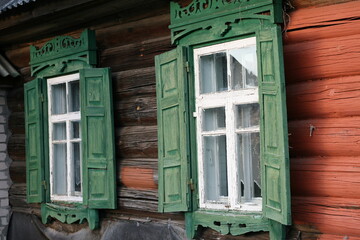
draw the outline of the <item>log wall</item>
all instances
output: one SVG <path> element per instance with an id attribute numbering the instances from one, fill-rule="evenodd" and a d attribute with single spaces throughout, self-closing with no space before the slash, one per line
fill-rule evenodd
<path id="1" fill-rule="evenodd" d="M 172 223 L 183 226 L 183 214 L 157 214 L 157 131 L 154 56 L 171 49 L 169 24 L 170 19 L 168 3 L 159 1 L 150 9 L 142 9 L 136 8 L 121 13 L 121 22 L 118 15 L 114 16 L 110 15 L 103 20 L 91 25 L 85 24 L 77 26 L 76 30 L 69 32 L 57 32 L 54 36 L 50 36 L 33 41 L 8 46 L 5 52 L 6 56 L 22 73 L 23 77 L 9 93 L 9 107 L 12 112 L 10 122 L 10 127 L 12 135 L 9 145 L 9 153 L 13 160 L 11 167 L 11 176 L 13 183 L 10 193 L 10 202 L 14 211 L 39 214 L 39 205 L 26 203 L 25 150 L 23 87 L 24 82 L 30 81 L 29 54 L 29 45 L 40 46 L 50 39 L 60 34 L 78 37 L 84 28 L 90 28 L 95 30 L 98 49 L 98 67 L 111 67 L 112 72 L 114 105 L 116 156 L 118 176 L 118 210 L 103 211 L 103 217 L 116 218 L 130 220 L 167 222 L 170 218 Z"/>
<path id="2" fill-rule="evenodd" d="M 305 239 L 359 239 L 360 213 L 360 153 L 359 149 L 360 137 L 360 65 L 357 61 L 360 57 L 360 47 L 359 43 L 360 31 L 360 1 L 322 1 L 295 1 L 296 10 L 290 12 L 288 17 L 289 21 L 284 34 L 284 49 L 289 127 L 289 138 L 291 161 L 292 211 L 294 226 L 292 235 L 301 236 Z M 315 128 L 310 135 L 310 127 Z"/>
<path id="3" fill-rule="evenodd" d="M 284 28 L 284 47 L 291 161 L 291 177 L 293 216 L 294 224 L 289 234 L 289 239 L 338 239 L 348 236 L 354 239 L 360 236 L 360 173 L 359 149 L 360 137 L 360 65 L 357 60 L 360 56 L 360 45 L 358 40 L 360 36 L 360 1 L 338 0 L 294 0 L 287 3 L 294 8 L 287 12 L 288 22 Z M 168 2 L 152 0 L 154 7 L 136 8 L 111 15 L 102 14 L 103 18 L 87 22 L 82 19 L 75 25 L 62 19 L 57 32 L 45 23 L 43 29 L 53 31 L 53 35 L 28 36 L 18 33 L 25 40 L 15 44 L 8 44 L 5 53 L 9 59 L 21 72 L 24 77 L 8 94 L 8 104 L 11 111 L 10 126 L 12 133 L 8 151 L 13 161 L 11 168 L 11 177 L 14 183 L 10 193 L 10 202 L 14 211 L 32 212 L 39 215 L 39 206 L 25 203 L 25 168 L 23 82 L 31 80 L 29 66 L 29 45 L 39 45 L 60 34 L 76 36 L 86 27 L 96 30 L 99 53 L 99 67 L 111 67 L 113 80 L 117 168 L 118 172 L 118 192 L 119 206 L 118 210 L 104 211 L 102 217 L 141 221 L 153 220 L 165 222 L 169 220 L 183 227 L 183 216 L 179 214 L 157 214 L 157 134 L 154 56 L 171 49 L 169 25 L 170 16 Z M 268 239 L 268 234 L 261 234 L 236 237 L 222 236 L 210 230 L 204 230 L 202 237 L 206 239 Z M 17 39 L 13 30 L 7 40 Z M 315 129 L 310 136 L 310 125 Z M 182 0 L 183 5 L 190 1 Z M 81 0 L 85 3 L 93 1 Z M 1 42 L 7 39 L 2 37 Z"/>

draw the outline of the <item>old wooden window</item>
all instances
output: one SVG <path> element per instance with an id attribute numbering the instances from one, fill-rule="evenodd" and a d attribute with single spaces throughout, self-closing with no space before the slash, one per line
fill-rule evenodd
<path id="1" fill-rule="evenodd" d="M 80 102 L 79 73 L 48 79 L 47 84 L 49 104 L 48 102 L 49 124 L 49 138 L 50 180 L 50 190 L 51 200 L 64 201 L 73 201 L 75 202 L 82 201 L 81 160 L 81 140 L 80 127 L 81 123 Z"/>
<path id="2" fill-rule="evenodd" d="M 196 113 L 198 156 L 198 175 L 200 202 L 200 208 L 217 209 L 240 209 L 250 211 L 261 211 L 260 133 L 260 123 L 257 70 L 256 41 L 255 37 L 241 40 L 199 48 L 194 50 Z"/>
<path id="3" fill-rule="evenodd" d="M 63 222 L 70 223 L 87 219 L 91 229 L 98 227 L 98 209 L 106 208 L 111 209 L 115 208 L 117 200 L 116 193 L 115 156 L 112 103 L 111 77 L 110 68 L 94 68 L 96 61 L 94 32 L 85 29 L 79 40 L 69 37 L 58 37 L 45 44 L 44 49 L 31 48 L 31 54 L 32 73 L 36 78 L 24 85 L 25 107 L 26 153 L 27 175 L 27 202 L 32 203 L 42 203 L 41 208 L 42 220 L 46 224 L 51 216 Z"/>
<path id="4" fill-rule="evenodd" d="M 159 175 L 159 212 L 185 211 L 187 236 L 192 239 L 199 226 L 208 227 L 225 234 L 240 235 L 248 232 L 269 231 L 271 239 L 285 239 L 284 225 L 291 224 L 289 164 L 284 76 L 282 54 L 281 17 L 281 1 L 261 0 L 236 1 L 195 0 L 187 6 L 171 3 L 171 25 L 172 41 L 178 46 L 173 50 L 155 57 L 156 71 L 158 119 Z"/>

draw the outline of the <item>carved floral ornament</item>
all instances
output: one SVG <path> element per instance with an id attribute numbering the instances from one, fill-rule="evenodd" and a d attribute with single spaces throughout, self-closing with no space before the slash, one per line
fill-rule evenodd
<path id="1" fill-rule="evenodd" d="M 199 31 L 200 30 L 208 30 L 214 28 L 216 29 L 216 33 L 222 38 L 229 30 L 229 24 L 238 22 L 245 19 L 262 19 L 267 20 L 273 23 L 280 23 L 282 20 L 282 0 L 193 0 L 193 2 L 186 6 L 182 7 L 177 3 L 171 1 L 171 23 L 170 28 L 172 32 L 172 39 L 173 43 L 178 43 L 180 39 L 188 35 Z"/>
<path id="2" fill-rule="evenodd" d="M 38 76 L 46 74 L 51 75 L 64 73 L 66 69 L 75 70 L 80 67 L 90 67 L 96 64 L 96 45 L 95 32 L 91 30 L 85 29 L 79 38 L 75 38 L 67 36 L 60 36 L 53 39 L 44 44 L 42 47 L 38 48 L 34 46 L 30 46 L 30 61 L 32 76 Z"/>

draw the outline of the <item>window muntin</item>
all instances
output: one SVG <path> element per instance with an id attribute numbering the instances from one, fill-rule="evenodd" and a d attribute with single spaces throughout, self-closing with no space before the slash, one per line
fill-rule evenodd
<path id="1" fill-rule="evenodd" d="M 200 48 L 194 50 L 195 72 L 195 83 L 198 149 L 198 172 L 200 203 L 200 208 L 219 209 L 238 209 L 250 211 L 261 211 L 261 196 L 260 147 L 259 105 L 257 71 L 256 44 L 256 38 L 252 37 L 246 39 Z"/>
<path id="2" fill-rule="evenodd" d="M 63 201 L 82 202 L 81 169 L 81 146 L 80 123 L 81 119 L 80 108 L 80 97 L 79 74 L 72 74 L 54 78 L 47 79 L 48 89 L 48 98 L 49 102 L 48 106 L 49 120 L 49 145 L 50 167 L 50 188 L 51 200 L 58 201 Z"/>

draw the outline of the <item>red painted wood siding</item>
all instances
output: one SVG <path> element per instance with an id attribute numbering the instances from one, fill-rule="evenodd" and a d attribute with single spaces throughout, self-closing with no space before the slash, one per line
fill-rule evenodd
<path id="1" fill-rule="evenodd" d="M 287 98 L 291 163 L 292 208 L 294 223 L 300 225 L 299 230 L 320 233 L 319 239 L 343 239 L 346 235 L 352 239 L 360 239 L 360 81 L 360 19 L 360 0 L 344 3 L 298 9 L 289 14 L 290 21 L 284 34 L 284 50 L 287 92 Z M 314 125 L 315 129 L 310 136 L 310 126 Z"/>

